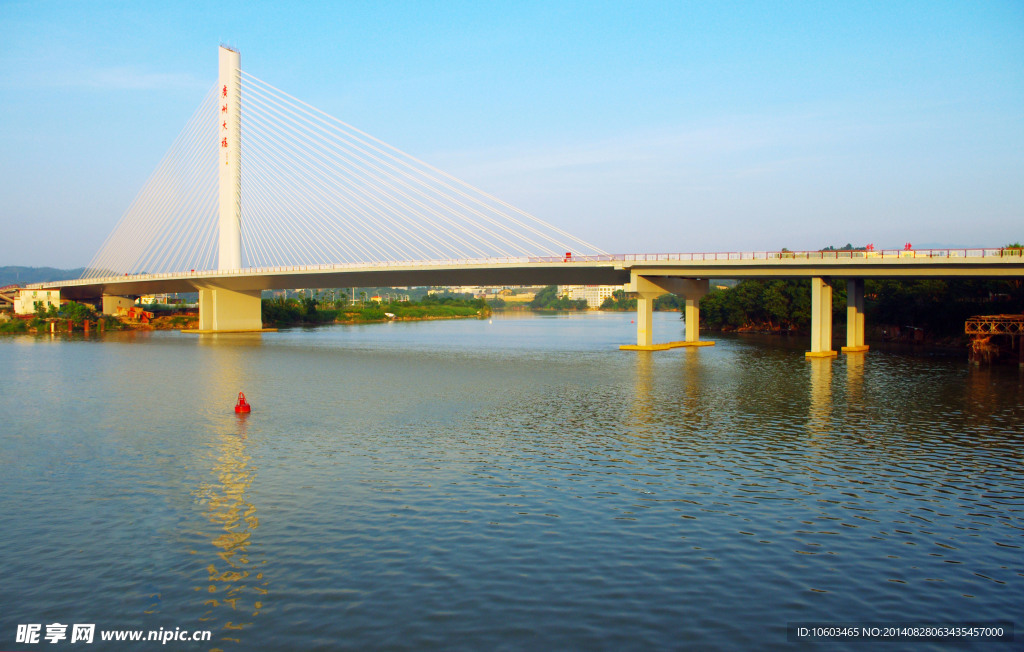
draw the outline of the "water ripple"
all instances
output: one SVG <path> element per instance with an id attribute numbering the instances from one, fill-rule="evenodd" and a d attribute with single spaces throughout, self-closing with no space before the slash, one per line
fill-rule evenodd
<path id="1" fill-rule="evenodd" d="M 803 359 L 801 343 L 774 345 L 724 337 L 715 348 L 627 356 L 609 345 L 629 337 L 628 316 L 610 315 L 587 320 L 504 320 L 392 325 L 197 339 L 173 333 L 47 343 L 0 341 L 6 432 L 0 440 L 0 554 L 5 570 L 0 604 L 9 623 L 92 622 L 106 628 L 209 627 L 222 649 L 748 649 L 783 646 L 787 621 L 1014 620 L 1024 599 L 1023 383 L 1015 370 L 973 369 L 958 361 L 875 353 L 818 364 Z M 241 389 L 255 406 L 249 419 L 237 419 L 229 407 Z M 680 327 L 660 315 L 658 329 Z"/>

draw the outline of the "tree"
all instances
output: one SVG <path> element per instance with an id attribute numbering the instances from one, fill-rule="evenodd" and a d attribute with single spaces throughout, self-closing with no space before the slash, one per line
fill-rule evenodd
<path id="1" fill-rule="evenodd" d="M 67 301 L 59 310 L 59 316 L 70 320 L 76 326 L 82 325 L 84 321 L 95 319 L 95 311 L 92 306 L 71 301 Z"/>
<path id="2" fill-rule="evenodd" d="M 549 285 L 536 294 L 534 298 L 528 305 L 533 309 L 574 310 L 584 310 L 588 308 L 586 300 L 572 300 L 565 298 L 559 297 L 556 285 Z"/>
<path id="3" fill-rule="evenodd" d="M 536 293 L 535 297 L 529 303 L 530 307 L 536 309 L 545 308 L 558 299 L 557 292 L 557 287 L 554 285 L 550 285 L 545 287 L 540 291 Z"/>
<path id="4" fill-rule="evenodd" d="M 606 298 L 602 304 L 600 309 L 615 310 L 635 310 L 637 306 L 637 302 L 636 298 L 629 298 L 624 290 L 614 290 L 611 297 Z"/>
<path id="5" fill-rule="evenodd" d="M 320 303 L 318 299 L 310 297 L 304 297 L 302 301 L 302 314 L 312 316 L 317 312 L 317 307 Z"/>
<path id="6" fill-rule="evenodd" d="M 768 330 L 803 330 L 809 328 L 811 316 L 811 301 L 807 280 L 748 280 L 742 281 L 731 289 L 713 291 L 702 299 L 700 305 L 702 316 L 709 327 L 730 329 L 749 328 L 762 328 Z M 845 308 L 845 289 L 833 289 L 833 308 L 834 318 L 838 317 Z"/>
<path id="7" fill-rule="evenodd" d="M 847 243 L 846 245 L 838 248 L 833 245 L 831 245 L 821 249 L 820 251 L 829 251 L 827 252 L 836 251 L 854 251 L 859 250 L 850 243 Z"/>

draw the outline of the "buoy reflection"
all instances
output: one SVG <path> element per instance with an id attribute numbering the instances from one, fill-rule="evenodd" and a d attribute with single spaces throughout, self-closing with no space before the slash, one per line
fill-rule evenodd
<path id="1" fill-rule="evenodd" d="M 203 604 L 209 608 L 200 619 L 206 622 L 222 619 L 224 630 L 240 630 L 252 624 L 252 619 L 260 613 L 267 590 L 267 583 L 261 568 L 265 561 L 257 563 L 250 558 L 250 547 L 253 543 L 253 535 L 259 525 L 256 508 L 248 499 L 246 493 L 257 475 L 247 451 L 248 413 L 240 413 L 235 416 L 235 432 L 224 432 L 216 437 L 212 472 L 217 481 L 201 486 L 196 495 L 205 508 L 205 516 L 213 527 L 207 535 L 216 550 L 216 556 L 207 567 L 208 583 L 195 589 L 208 595 Z M 231 633 L 225 632 L 224 640 L 238 641 Z"/>

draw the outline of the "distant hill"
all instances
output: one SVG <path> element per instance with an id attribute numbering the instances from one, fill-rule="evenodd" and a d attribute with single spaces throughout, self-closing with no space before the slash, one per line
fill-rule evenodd
<path id="1" fill-rule="evenodd" d="M 0 268 L 0 287 L 12 284 L 24 285 L 31 283 L 42 283 L 80 278 L 85 268 L 67 269 L 62 269 L 47 267 L 34 267 L 6 266 Z"/>

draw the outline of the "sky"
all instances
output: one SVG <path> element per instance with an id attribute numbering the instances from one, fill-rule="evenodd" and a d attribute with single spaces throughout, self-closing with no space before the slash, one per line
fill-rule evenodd
<path id="1" fill-rule="evenodd" d="M 604 250 L 617 253 L 813 250 L 831 245 L 998 246 L 1024 239 L 1024 2 L 706 2 L 494 1 L 184 2 L 0 0 L 0 264 L 73 268 L 88 264 L 217 78 L 217 47 L 223 42 L 240 50 L 243 70 Z"/>

